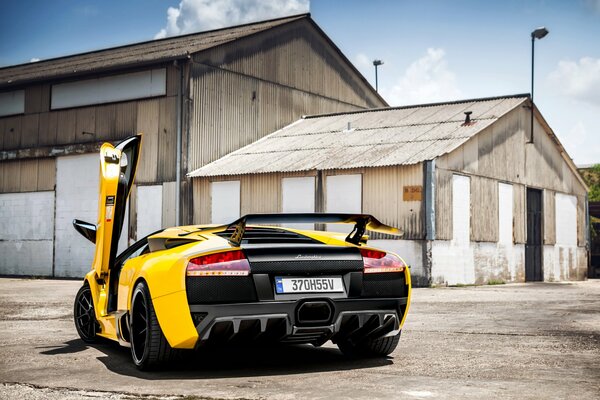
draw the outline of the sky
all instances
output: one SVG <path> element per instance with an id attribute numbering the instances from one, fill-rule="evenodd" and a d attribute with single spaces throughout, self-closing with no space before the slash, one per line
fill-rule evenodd
<path id="1" fill-rule="evenodd" d="M 600 0 L 504 0 L 488 1 L 466 0 L 423 0 L 419 1 L 389 0 L 140 0 L 15 0 L 4 2 L 0 20 L 0 67 L 119 45 L 307 12 L 374 86 L 374 58 L 385 62 L 379 69 L 379 91 L 390 105 L 403 105 L 505 95 L 531 92 L 531 30 L 544 25 L 551 33 L 535 43 L 535 102 L 575 162 L 581 164 L 600 163 Z"/>

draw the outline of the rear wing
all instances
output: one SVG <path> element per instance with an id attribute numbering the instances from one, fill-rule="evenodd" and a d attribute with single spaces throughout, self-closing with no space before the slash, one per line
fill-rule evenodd
<path id="1" fill-rule="evenodd" d="M 277 214 L 248 214 L 229 224 L 216 228 L 210 228 L 216 230 L 220 228 L 226 229 L 233 229 L 234 231 L 229 239 L 230 243 L 238 247 L 241 244 L 247 225 L 258 224 L 266 225 L 289 224 L 307 223 L 328 224 L 354 224 L 353 230 L 349 233 L 345 240 L 350 243 L 358 245 L 366 231 L 370 231 L 399 236 L 403 235 L 402 230 L 383 224 L 371 215 L 365 214 L 323 213 L 279 213 Z"/>

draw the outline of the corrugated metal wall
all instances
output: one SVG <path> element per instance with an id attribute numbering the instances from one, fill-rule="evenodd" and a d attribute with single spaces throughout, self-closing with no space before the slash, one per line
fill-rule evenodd
<path id="1" fill-rule="evenodd" d="M 404 229 L 403 239 L 423 239 L 424 235 L 423 220 L 423 201 L 403 201 L 403 186 L 423 186 L 423 167 L 421 163 L 416 165 L 388 167 L 382 168 L 368 168 L 363 171 L 363 212 L 374 216 L 384 223 Z M 369 233 L 373 239 L 383 238 L 384 235 Z"/>
<path id="2" fill-rule="evenodd" d="M 471 175 L 471 230 L 470 237 L 472 242 L 497 242 L 499 233 L 498 220 L 498 181 Z"/>
<path id="3" fill-rule="evenodd" d="M 138 132 L 145 133 L 142 149 L 142 156 L 137 174 L 138 181 L 145 183 L 171 181 L 175 179 L 176 105 L 178 71 L 172 66 L 167 66 L 167 96 L 163 97 L 52 111 L 49 104 L 51 84 L 33 85 L 25 88 L 25 115 L 0 118 L 0 150 L 9 151 L 21 149 L 31 149 L 40 147 L 117 141 Z M 30 168 L 36 160 L 22 160 L 24 168 Z M 14 169 L 16 164 L 4 167 L 5 161 L 0 161 L 0 169 Z M 16 190 L 14 185 L 8 184 L 9 190 Z M 20 170 L 18 176 L 28 173 Z M 1 191 L 6 191 L 4 184 Z"/>
<path id="4" fill-rule="evenodd" d="M 272 213 L 281 211 L 281 175 L 264 174 L 253 176 L 243 176 L 240 180 L 241 210 L 241 215 L 252 213 Z"/>
<path id="5" fill-rule="evenodd" d="M 342 100 L 350 104 L 368 108 L 382 106 L 381 101 L 373 92 L 371 87 L 355 73 L 343 58 L 314 28 L 308 20 L 301 20 L 239 40 L 227 46 L 222 46 L 200 54 L 194 58 L 197 62 L 210 65 L 284 85 L 288 87 L 334 99 Z"/>
<path id="6" fill-rule="evenodd" d="M 383 103 L 372 90 L 341 58 L 333 48 L 305 20 L 237 41 L 231 44 L 194 55 L 191 71 L 191 115 L 187 170 L 191 171 L 200 167 L 281 128 L 307 114 L 348 111 L 368 107 L 381 107 Z"/>
<path id="7" fill-rule="evenodd" d="M 162 227 L 170 227 L 176 225 L 176 212 L 175 214 L 176 206 L 176 182 L 164 182 L 162 190 Z"/>
<path id="8" fill-rule="evenodd" d="M 450 171 L 442 169 L 437 169 L 436 172 L 435 199 L 436 218 L 435 222 L 436 226 L 436 239 L 441 240 L 451 240 L 453 235 L 453 219 L 452 212 L 453 202 L 452 179 L 453 173 Z"/>
<path id="9" fill-rule="evenodd" d="M 555 192 L 547 189 L 543 191 L 543 218 L 544 216 L 543 224 L 544 244 L 550 245 L 554 245 L 556 242 L 556 225 L 555 202 Z"/>
<path id="10" fill-rule="evenodd" d="M 42 159 L 18 160 L 0 162 L 0 193 L 43 191 L 54 190 L 56 182 L 56 167 L 54 158 L 40 158 Z"/>
<path id="11" fill-rule="evenodd" d="M 553 194 L 544 197 L 545 244 L 553 243 L 555 234 L 554 226 L 555 220 L 553 202 L 551 198 L 555 192 L 585 196 L 585 190 L 557 149 L 553 139 L 544 132 L 544 128 L 536 119 L 534 144 L 526 144 L 529 133 L 529 111 L 520 107 L 510 112 L 492 125 L 451 153 L 438 158 L 436 162 L 437 174 L 436 202 L 437 206 L 436 223 L 436 238 L 441 239 L 451 239 L 451 230 L 447 229 L 452 210 L 448 205 L 448 189 L 444 186 L 449 174 L 454 172 L 470 174 L 472 178 L 472 241 L 496 241 L 498 229 L 497 208 L 497 181 L 504 181 L 513 184 L 515 200 L 514 209 L 514 234 L 516 243 L 524 243 L 526 239 L 526 217 L 525 188 L 529 186 L 541 189 Z M 584 207 L 583 199 L 580 208 Z M 579 234 L 583 237 L 583 231 Z"/>
<path id="12" fill-rule="evenodd" d="M 307 114 L 345 111 L 359 108 L 332 99 L 316 96 L 277 84 L 194 63 L 192 67 L 192 81 L 191 86 L 192 108 L 188 154 L 189 160 L 188 171 L 193 170 L 257 140 L 266 135 L 275 131 Z"/>
<path id="13" fill-rule="evenodd" d="M 514 198 L 513 211 L 513 229 L 514 243 L 523 244 L 526 242 L 526 194 L 526 186 L 518 184 L 513 184 L 513 194 Z"/>
<path id="14" fill-rule="evenodd" d="M 422 214 L 422 201 L 403 201 L 402 194 L 403 186 L 415 186 L 422 185 L 423 179 L 423 169 L 421 164 L 409 166 L 344 170 L 333 170 L 323 171 L 324 176 L 355 174 L 362 174 L 362 212 L 376 216 L 380 221 L 393 226 L 401 227 L 405 232 L 404 239 L 423 239 L 424 233 Z M 211 211 L 210 182 L 230 180 L 239 180 L 241 191 L 241 214 L 255 213 L 282 212 L 282 201 L 281 182 L 283 178 L 295 176 L 316 176 L 315 170 L 303 173 L 282 173 L 206 178 L 195 179 L 194 186 L 194 194 L 195 204 L 194 223 L 209 223 Z M 371 233 L 371 238 L 376 239 L 385 236 Z"/>
<path id="15" fill-rule="evenodd" d="M 587 215 L 586 212 L 586 196 L 577 196 L 577 230 L 578 246 L 586 246 L 586 237 L 587 239 L 586 224 Z"/>

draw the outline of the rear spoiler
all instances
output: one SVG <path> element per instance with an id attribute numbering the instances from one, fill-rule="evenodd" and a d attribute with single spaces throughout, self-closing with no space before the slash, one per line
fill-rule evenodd
<path id="1" fill-rule="evenodd" d="M 229 224 L 216 228 L 210 228 L 216 230 L 222 227 L 224 230 L 233 229 L 234 231 L 229 240 L 231 244 L 238 246 L 241 244 L 245 231 L 247 225 L 257 224 L 266 225 L 287 224 L 310 223 L 325 224 L 329 223 L 336 224 L 354 224 L 354 228 L 348 235 L 345 240 L 358 246 L 366 230 L 387 234 L 399 236 L 403 235 L 402 230 L 383 224 L 371 215 L 365 214 L 323 213 L 279 213 L 277 214 L 248 214 Z"/>

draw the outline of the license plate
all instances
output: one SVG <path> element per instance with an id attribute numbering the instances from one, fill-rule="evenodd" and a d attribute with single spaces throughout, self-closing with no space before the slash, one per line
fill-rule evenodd
<path id="1" fill-rule="evenodd" d="M 333 293 L 344 292 L 344 285 L 341 277 L 275 277 L 276 291 L 278 294 L 291 293 Z"/>

